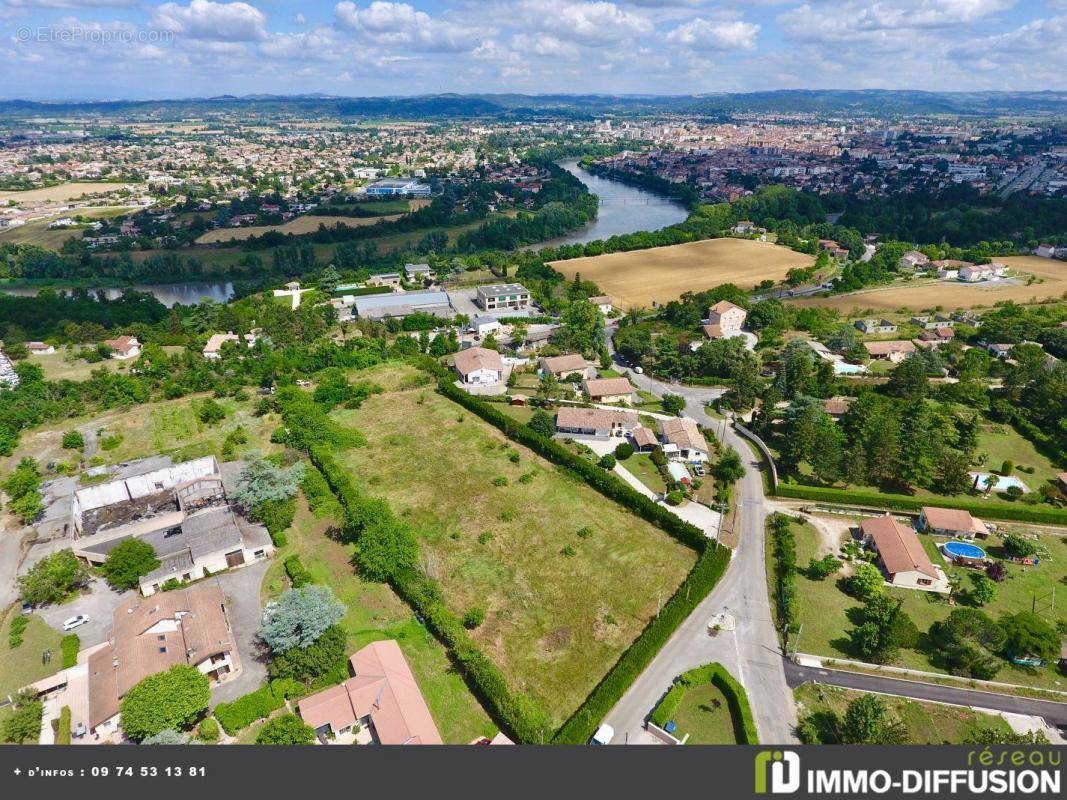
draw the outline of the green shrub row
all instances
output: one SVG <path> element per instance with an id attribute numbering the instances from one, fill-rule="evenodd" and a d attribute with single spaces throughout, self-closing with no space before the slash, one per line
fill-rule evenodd
<path id="1" fill-rule="evenodd" d="M 13 618 L 9 626 L 9 648 L 14 649 L 20 647 L 23 642 L 23 635 L 28 625 L 28 617 L 19 615 Z"/>
<path id="2" fill-rule="evenodd" d="M 242 729 L 260 719 L 265 718 L 285 704 L 286 699 L 302 696 L 306 690 L 299 682 L 291 679 L 279 679 L 266 684 L 253 692 L 242 696 L 229 703 L 221 703 L 214 709 L 214 717 L 227 733 L 232 736 Z"/>
<path id="3" fill-rule="evenodd" d="M 71 745 L 72 733 L 71 727 L 72 713 L 69 706 L 63 706 L 60 711 L 58 722 L 58 728 L 56 736 L 56 744 L 63 745 Z"/>
<path id="4" fill-rule="evenodd" d="M 76 665 L 78 653 L 80 650 L 80 637 L 76 634 L 68 634 L 61 638 L 62 669 L 67 669 Z"/>
<path id="5" fill-rule="evenodd" d="M 649 720 L 662 729 L 671 720 L 683 698 L 691 688 L 710 682 L 723 693 L 726 698 L 733 723 L 736 740 L 738 744 L 759 744 L 758 736 L 754 719 L 744 688 L 718 661 L 689 670 L 676 678 L 672 687 L 652 712 Z"/>
<path id="6" fill-rule="evenodd" d="M 298 555 L 294 555 L 287 557 L 284 561 L 284 568 L 293 588 L 299 588 L 303 586 L 314 582 L 310 573 L 302 563 Z"/>
<path id="7" fill-rule="evenodd" d="M 1067 510 L 999 503 L 963 498 L 915 497 L 858 490 L 817 487 L 791 483 L 779 483 L 776 492 L 777 496 L 824 502 L 848 504 L 917 512 L 923 506 L 962 509 L 982 518 L 1062 525 L 1067 525 Z"/>
<path id="8" fill-rule="evenodd" d="M 502 672 L 475 644 L 459 618 L 443 604 L 438 586 L 409 565 L 391 569 L 388 580 L 398 595 L 408 603 L 429 629 L 447 647 L 450 656 L 474 693 L 487 707 L 495 719 L 520 743 L 534 743 L 547 740 L 551 732 L 547 728 L 547 717 L 530 699 L 512 692 Z M 342 505 L 349 525 L 359 534 L 370 520 L 379 525 L 387 524 L 392 513 L 383 501 L 363 495 L 324 446 L 314 446 L 309 453 L 310 459 L 322 474 Z"/>
<path id="9" fill-rule="evenodd" d="M 708 541 L 702 531 L 632 488 L 615 475 L 582 458 L 555 440 L 537 432 L 489 404 L 457 387 L 449 380 L 441 380 L 437 390 L 449 399 L 466 408 L 500 430 L 509 438 L 527 447 L 545 458 L 570 470 L 599 492 L 655 525 L 685 544 L 697 550 L 703 550 Z"/>
<path id="10" fill-rule="evenodd" d="M 767 521 L 772 544 L 772 552 L 774 571 L 773 577 L 774 585 L 773 599 L 776 619 L 780 629 L 796 629 L 799 613 L 796 580 L 797 565 L 796 556 L 796 543 L 789 518 L 782 514 L 773 514 Z"/>
<path id="11" fill-rule="evenodd" d="M 669 638 L 719 581 L 729 564 L 731 552 L 728 548 L 713 546 L 704 550 L 693 569 L 679 588 L 662 609 L 659 615 L 650 620 L 640 635 L 623 654 L 583 703 L 556 733 L 553 742 L 559 744 L 586 744 L 598 725 L 652 660 Z"/>

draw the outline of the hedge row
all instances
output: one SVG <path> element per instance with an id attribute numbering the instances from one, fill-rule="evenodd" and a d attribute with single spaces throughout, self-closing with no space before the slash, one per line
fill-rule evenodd
<path id="1" fill-rule="evenodd" d="M 679 588 L 662 609 L 659 615 L 650 620 L 640 635 L 623 654 L 583 703 L 558 731 L 553 739 L 554 744 L 584 744 L 589 740 L 598 725 L 652 660 L 669 638 L 719 581 L 729 564 L 731 552 L 728 548 L 713 546 L 704 550 L 693 569 Z"/>
<path id="2" fill-rule="evenodd" d="M 72 717 L 72 713 L 69 706 L 63 706 L 60 711 L 58 722 L 58 728 L 56 736 L 56 744 L 63 745 L 67 745 L 71 744 L 72 736 L 71 723 Z"/>
<path id="3" fill-rule="evenodd" d="M 668 692 L 652 712 L 650 720 L 662 729 L 671 720 L 677 708 L 686 694 L 691 688 L 710 682 L 723 693 L 727 700 L 734 728 L 735 737 L 738 744 L 758 744 L 759 742 L 753 715 L 743 687 L 718 661 L 689 670 L 678 677 Z"/>
<path id="4" fill-rule="evenodd" d="M 961 509 L 983 518 L 1061 525 L 1067 525 L 1067 509 L 1040 508 L 1032 506 L 1003 504 L 967 499 L 928 497 L 918 498 L 904 495 L 888 494 L 858 490 L 818 487 L 789 483 L 779 483 L 776 496 L 824 502 L 848 504 L 917 512 L 923 506 Z"/>
<path id="5" fill-rule="evenodd" d="M 407 602 L 435 636 L 448 648 L 450 656 L 474 693 L 490 710 L 496 720 L 520 743 L 535 743 L 548 739 L 547 717 L 529 698 L 512 693 L 501 670 L 484 655 L 470 637 L 459 618 L 443 605 L 437 585 L 413 568 L 407 567 L 392 570 L 388 581 L 400 597 Z M 379 499 L 366 496 L 356 487 L 347 474 L 336 462 L 326 447 L 316 446 L 309 451 L 310 460 L 320 471 L 340 501 L 349 524 L 359 533 L 368 516 L 391 514 L 387 506 Z"/>
<path id="6" fill-rule="evenodd" d="M 499 429 L 509 438 L 529 448 L 543 457 L 572 471 L 600 493 L 624 506 L 634 513 L 659 527 L 678 540 L 699 551 L 704 549 L 708 541 L 702 531 L 631 487 L 616 476 L 614 472 L 607 471 L 580 457 L 557 441 L 545 436 L 454 385 L 449 379 L 439 381 L 438 391 L 446 397 L 464 407 Z"/>
<path id="7" fill-rule="evenodd" d="M 75 666 L 77 662 L 77 656 L 80 649 L 80 637 L 76 634 L 69 634 L 64 636 L 61 640 L 62 668 L 65 669 Z"/>
<path id="8" fill-rule="evenodd" d="M 796 557 L 796 543 L 789 518 L 781 514 L 773 514 L 767 521 L 772 544 L 774 590 L 773 595 L 775 614 L 778 624 L 783 629 L 795 629 L 799 614 L 796 581 L 797 564 Z"/>
<path id="9" fill-rule="evenodd" d="M 291 679 L 279 679 L 266 684 L 253 692 L 244 695 L 229 703 L 221 703 L 214 709 L 214 717 L 230 736 L 260 719 L 265 718 L 285 704 L 286 699 L 301 696 L 305 690 L 299 682 Z"/>

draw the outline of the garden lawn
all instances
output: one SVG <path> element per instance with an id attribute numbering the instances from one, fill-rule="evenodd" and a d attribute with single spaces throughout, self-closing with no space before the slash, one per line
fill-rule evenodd
<path id="1" fill-rule="evenodd" d="M 840 573 L 822 581 L 811 580 L 800 573 L 797 577 L 800 621 L 804 624 L 798 651 L 826 657 L 858 659 L 846 634 L 853 626 L 847 615 L 848 610 L 862 604 L 840 589 Z M 1040 545 L 1048 555 L 1035 567 L 1007 564 L 1008 578 L 997 586 L 996 599 L 980 609 L 996 620 L 1005 614 L 1031 610 L 1036 595 L 1040 614 L 1049 615 L 1049 596 L 1054 586 L 1062 585 L 1067 575 L 1067 540 L 1060 537 L 1041 536 Z M 916 590 L 886 588 L 888 595 L 904 600 L 902 609 L 913 619 L 921 634 L 925 634 L 933 623 L 946 618 L 953 608 L 944 596 Z M 1032 671 L 1006 663 L 993 680 L 1035 687 L 1067 690 L 1067 680 L 1053 664 Z M 798 567 L 803 569 L 812 557 L 820 557 L 830 551 L 820 545 L 819 535 L 810 524 L 794 525 Z M 936 544 L 942 540 L 921 533 L 919 537 L 934 564 L 942 567 L 950 574 L 958 571 L 962 576 L 959 606 L 968 604 L 969 570 L 950 566 L 937 553 Z M 925 671 L 946 672 L 931 663 L 920 640 L 920 650 L 902 650 L 894 665 Z M 1002 556 L 999 537 L 995 535 L 980 543 L 990 557 Z M 768 537 L 768 580 L 771 575 Z"/>
<path id="2" fill-rule="evenodd" d="M 662 493 L 666 491 L 666 485 L 656 466 L 652 461 L 650 455 L 642 453 L 636 453 L 628 459 L 619 462 L 623 468 L 631 473 L 653 492 Z"/>
<path id="3" fill-rule="evenodd" d="M 301 495 L 293 525 L 286 533 L 288 544 L 279 550 L 267 571 L 262 586 L 263 602 L 277 597 L 289 587 L 283 563 L 286 557 L 297 554 L 316 582 L 330 586 L 334 593 L 346 606 L 347 613 L 340 623 L 347 635 L 349 655 L 372 641 L 395 638 L 405 655 L 445 743 L 466 744 L 481 736 L 492 736 L 497 729 L 450 663 L 444 649 L 428 631 L 416 621 L 408 606 L 396 596 L 388 585 L 363 581 L 351 567 L 352 547 L 330 539 L 327 533 L 339 521 L 328 514 L 316 518 Z"/>
<path id="4" fill-rule="evenodd" d="M 685 694 L 676 710 L 673 718 L 677 726 L 673 735 L 680 739 L 689 734 L 686 744 L 737 744 L 733 721 L 727 700 L 721 690 L 709 681 L 690 688 Z"/>
<path id="5" fill-rule="evenodd" d="M 579 479 L 508 440 L 498 430 L 427 388 L 370 397 L 360 409 L 333 412 L 339 422 L 358 427 L 368 438 L 367 446 L 337 454 L 366 492 L 386 498 L 397 515 L 413 525 L 421 539 L 420 565 L 441 587 L 445 603 L 458 616 L 477 606 L 485 611 L 485 623 L 471 635 L 504 672 L 513 688 L 533 696 L 557 726 L 580 704 L 682 580 L 695 562 L 695 553 L 601 495 Z M 592 535 L 580 538 L 578 531 L 587 527 Z"/>
<path id="6" fill-rule="evenodd" d="M 1037 492 L 1043 483 L 1056 481 L 1056 476 L 1060 471 L 1045 456 L 1038 452 L 1032 443 L 1021 435 L 1011 425 L 986 423 L 980 428 L 978 440 L 978 452 L 987 454 L 988 459 L 982 470 L 999 472 L 1004 461 L 1009 460 L 1015 464 L 1013 476 L 1023 481 L 1029 488 L 1031 492 Z M 989 499 L 995 499 L 997 495 L 991 495 Z"/>
<path id="7" fill-rule="evenodd" d="M 62 668 L 62 657 L 60 643 L 62 635 L 51 627 L 35 614 L 29 616 L 27 627 L 23 634 L 23 643 L 13 650 L 9 645 L 9 634 L 11 621 L 19 616 L 19 606 L 15 605 L 8 609 L 0 627 L 0 698 L 16 694 L 20 689 L 31 683 L 54 674 Z M 46 650 L 52 650 L 51 664 L 42 664 L 42 653 Z"/>
<path id="8" fill-rule="evenodd" d="M 893 716 L 904 724 L 911 744 L 959 744 L 979 729 L 992 729 L 1006 733 L 1011 729 L 1001 716 L 979 712 L 965 707 L 923 702 L 892 696 L 881 696 Z M 817 721 L 825 721 L 825 715 L 832 713 L 843 718 L 849 702 L 863 696 L 863 692 L 840 688 L 806 683 L 794 690 L 799 719 L 815 714 Z"/>

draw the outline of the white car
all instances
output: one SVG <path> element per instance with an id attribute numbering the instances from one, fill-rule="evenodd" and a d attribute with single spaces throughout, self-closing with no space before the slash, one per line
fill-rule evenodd
<path id="1" fill-rule="evenodd" d="M 606 723 L 599 726 L 592 738 L 589 744 L 596 745 L 609 745 L 614 737 L 614 728 Z"/>
<path id="2" fill-rule="evenodd" d="M 69 631 L 87 623 L 90 621 L 90 617 L 84 614 L 80 614 L 66 620 L 63 624 L 63 631 Z"/>

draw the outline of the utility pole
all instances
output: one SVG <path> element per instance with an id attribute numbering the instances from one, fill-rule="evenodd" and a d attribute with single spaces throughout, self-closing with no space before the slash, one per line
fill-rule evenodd
<path id="1" fill-rule="evenodd" d="M 803 624 L 802 622 L 797 634 L 794 643 L 792 659 L 795 663 L 798 650 L 799 643 L 800 637 L 802 633 L 803 628 Z"/>

